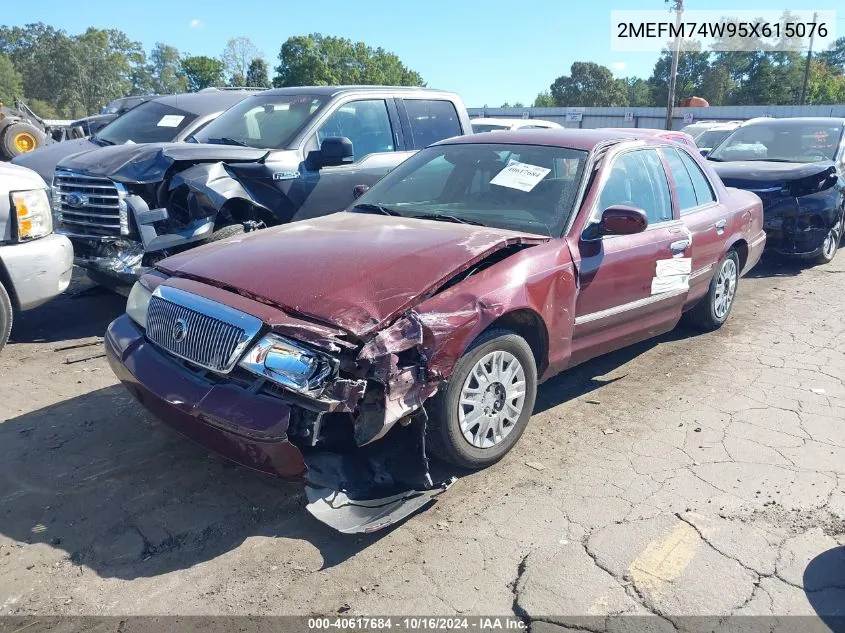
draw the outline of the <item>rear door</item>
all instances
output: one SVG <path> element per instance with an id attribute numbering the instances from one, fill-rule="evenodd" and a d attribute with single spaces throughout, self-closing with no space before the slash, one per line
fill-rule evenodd
<path id="1" fill-rule="evenodd" d="M 598 222 L 604 209 L 618 204 L 644 209 L 650 224 L 644 232 L 632 235 L 606 236 L 596 239 L 585 239 L 583 233 L 577 245 L 570 244 L 579 277 L 579 292 L 576 302 L 572 360 L 576 363 L 667 331 L 678 322 L 687 293 L 688 279 L 683 273 L 683 263 L 675 265 L 688 254 L 688 240 L 686 231 L 674 212 L 670 187 L 661 158 L 655 148 L 626 150 L 616 156 L 605 170 L 607 174 L 590 215 L 590 223 Z"/>
<path id="2" fill-rule="evenodd" d="M 471 132 L 471 129 L 464 132 L 455 104 L 451 101 L 444 99 L 403 98 L 397 100 L 404 134 L 407 140 L 409 149 L 419 150 L 439 141 Z"/>
<path id="3" fill-rule="evenodd" d="M 327 167 L 301 175 L 305 193 L 301 205 L 292 220 L 297 220 L 321 216 L 342 210 L 353 202 L 353 189 L 357 184 L 372 185 L 413 153 L 406 149 L 394 98 L 362 98 L 342 102 L 306 141 L 303 153 L 306 157 L 311 151 L 319 150 L 321 142 L 327 137 L 348 137 L 353 143 L 354 159 L 351 164 Z"/>
<path id="4" fill-rule="evenodd" d="M 687 152 L 680 148 L 664 147 L 661 151 L 668 167 L 670 176 L 674 183 L 677 209 L 684 226 L 688 229 L 692 239 L 691 252 L 692 261 L 691 266 L 689 302 L 696 300 L 706 293 L 715 268 L 722 256 L 726 231 L 731 229 L 728 225 L 730 219 L 728 209 L 718 201 L 714 188 L 704 172 Z"/>

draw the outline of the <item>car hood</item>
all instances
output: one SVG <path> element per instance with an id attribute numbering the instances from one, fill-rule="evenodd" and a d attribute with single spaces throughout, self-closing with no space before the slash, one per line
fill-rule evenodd
<path id="1" fill-rule="evenodd" d="M 826 161 L 810 163 L 790 163 L 759 161 L 737 161 L 720 163 L 712 160 L 710 164 L 720 177 L 726 186 L 755 191 L 759 191 L 781 187 L 794 181 L 824 179 L 837 172 L 834 163 L 830 161 Z"/>
<path id="2" fill-rule="evenodd" d="M 538 235 L 478 226 L 435 221 L 344 212 L 263 230 L 190 250 L 164 260 L 156 266 L 167 274 L 192 278 L 235 291 L 246 296 L 274 304 L 293 314 L 338 326 L 359 337 L 374 331 L 423 299 L 453 276 L 500 249 L 515 243 L 542 243 L 550 239 Z"/>
<path id="3" fill-rule="evenodd" d="M 35 171 L 18 165 L 0 162 L 0 195 L 7 196 L 11 191 L 33 189 L 42 189 L 46 188 L 46 184 Z"/>
<path id="4" fill-rule="evenodd" d="M 192 164 L 207 162 L 255 162 L 267 156 L 268 150 L 226 145 L 190 143 L 172 143 L 138 144 L 128 143 L 120 145 L 108 146 L 80 155 L 69 156 L 59 163 L 59 167 L 83 172 L 88 174 L 108 177 L 118 181 L 134 183 L 160 182 L 171 166 L 178 162 L 186 162 Z"/>
<path id="5" fill-rule="evenodd" d="M 61 160 L 69 156 L 98 149 L 101 147 L 87 138 L 83 138 L 48 144 L 43 147 L 21 155 L 13 159 L 12 163 L 35 170 L 47 183 L 51 183 L 56 166 Z"/>

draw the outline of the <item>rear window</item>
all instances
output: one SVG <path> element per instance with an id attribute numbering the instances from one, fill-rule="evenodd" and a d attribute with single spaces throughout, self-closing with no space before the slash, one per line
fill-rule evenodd
<path id="1" fill-rule="evenodd" d="M 414 149 L 420 149 L 444 139 L 461 135 L 462 131 L 458 115 L 453 102 L 442 100 L 404 99 L 404 104 L 409 118 Z"/>

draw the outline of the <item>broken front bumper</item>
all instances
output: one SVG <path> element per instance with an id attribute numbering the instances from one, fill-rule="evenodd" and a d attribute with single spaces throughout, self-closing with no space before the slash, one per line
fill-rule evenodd
<path id="1" fill-rule="evenodd" d="M 150 266 L 142 266 L 144 251 L 142 244 L 128 239 L 111 240 L 104 240 L 71 234 L 66 234 L 72 242 L 74 250 L 74 264 L 84 270 L 96 283 L 115 289 L 122 287 L 131 287 L 141 275 L 150 270 Z"/>
<path id="2" fill-rule="evenodd" d="M 395 480 L 381 486 L 378 480 L 385 477 L 377 455 L 364 453 L 353 455 L 308 451 L 306 455 L 288 439 L 287 430 L 296 405 L 278 398 L 256 393 L 227 382 L 211 382 L 189 372 L 183 366 L 148 342 L 142 329 L 124 314 L 109 325 L 104 342 L 109 363 L 117 376 L 138 401 L 161 420 L 182 434 L 221 456 L 258 471 L 292 481 L 301 481 L 307 484 L 308 509 L 316 518 L 343 532 L 371 532 L 387 526 L 409 515 L 428 503 L 447 488 L 450 482 L 421 489 L 397 486 Z"/>

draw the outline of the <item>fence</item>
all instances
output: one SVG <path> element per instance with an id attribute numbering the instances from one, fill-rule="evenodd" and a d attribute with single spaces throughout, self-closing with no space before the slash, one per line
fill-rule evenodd
<path id="1" fill-rule="evenodd" d="M 569 108 L 563 107 L 541 108 L 468 108 L 471 117 L 529 118 L 550 120 L 570 128 L 634 127 L 663 129 L 665 125 L 666 107 L 599 107 Z M 704 120 L 729 121 L 768 116 L 778 118 L 804 116 L 831 117 L 845 117 L 845 104 L 832 105 L 778 106 L 723 106 L 674 108 L 672 129 L 679 129 L 692 122 Z"/>

